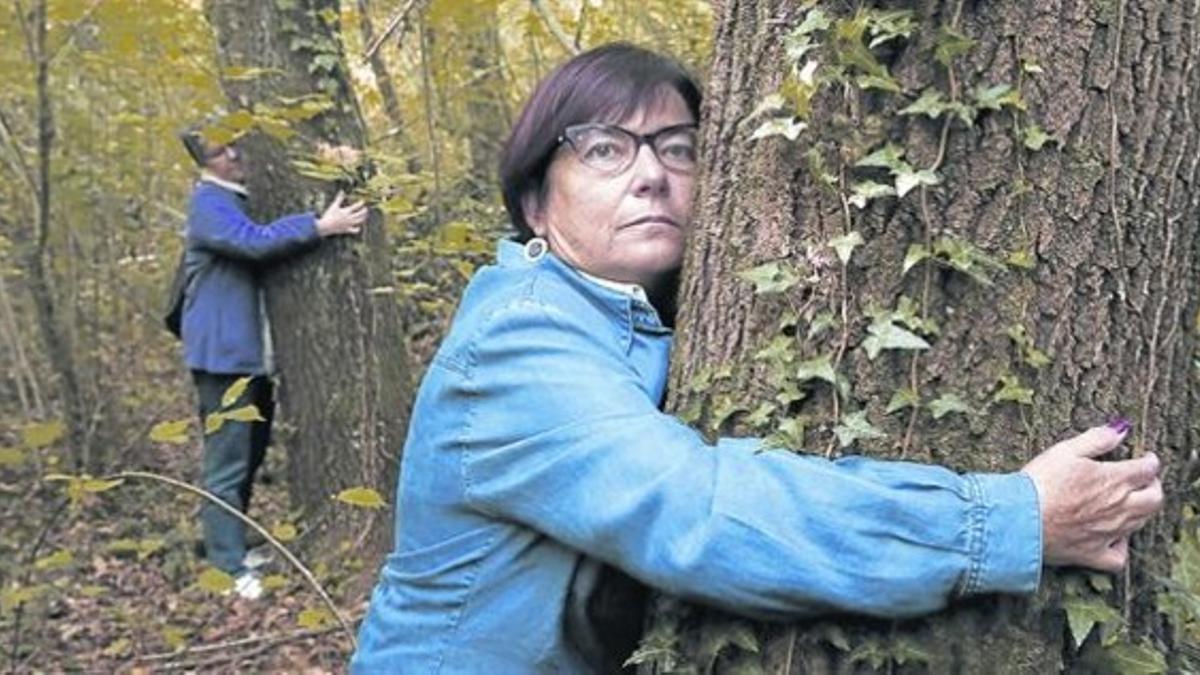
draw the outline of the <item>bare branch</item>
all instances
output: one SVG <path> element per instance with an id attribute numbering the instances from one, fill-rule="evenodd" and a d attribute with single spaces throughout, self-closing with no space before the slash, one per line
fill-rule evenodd
<path id="1" fill-rule="evenodd" d="M 573 55 L 579 54 L 581 50 L 573 41 L 558 21 L 545 5 L 543 0 L 530 0 L 531 5 L 540 16 L 550 32 L 560 43 L 567 52 Z"/>
<path id="2" fill-rule="evenodd" d="M 93 0 L 92 4 L 83 13 L 68 29 L 67 34 L 62 43 L 49 54 L 48 60 L 52 62 L 72 43 L 80 27 L 93 15 L 95 11 L 105 0 Z"/>
<path id="3" fill-rule="evenodd" d="M 404 6 L 391 18 L 385 28 L 366 49 L 362 59 L 366 61 L 371 59 L 382 44 L 386 40 L 398 31 L 401 38 L 409 26 L 409 15 L 417 4 L 419 0 L 408 0 Z M 425 2 L 421 2 L 423 11 Z"/>

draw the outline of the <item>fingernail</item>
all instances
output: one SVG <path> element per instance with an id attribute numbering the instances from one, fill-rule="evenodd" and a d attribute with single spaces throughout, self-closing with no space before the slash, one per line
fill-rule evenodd
<path id="1" fill-rule="evenodd" d="M 1125 435 L 1133 426 L 1132 422 L 1125 418 L 1121 417 L 1116 417 L 1109 422 L 1107 426 L 1119 434 Z"/>

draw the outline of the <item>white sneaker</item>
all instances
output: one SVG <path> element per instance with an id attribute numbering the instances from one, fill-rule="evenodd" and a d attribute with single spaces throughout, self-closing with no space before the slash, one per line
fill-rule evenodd
<path id="1" fill-rule="evenodd" d="M 258 570 L 274 560 L 272 553 L 267 547 L 263 546 L 248 551 L 244 557 L 242 565 L 249 570 Z"/>
<path id="2" fill-rule="evenodd" d="M 252 600 L 258 600 L 263 594 L 264 590 L 259 576 L 254 571 L 248 571 L 237 576 L 234 581 L 234 592 L 243 599 Z"/>

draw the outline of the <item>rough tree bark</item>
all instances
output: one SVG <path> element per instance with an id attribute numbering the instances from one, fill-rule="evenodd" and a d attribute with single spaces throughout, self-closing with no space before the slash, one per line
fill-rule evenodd
<path id="1" fill-rule="evenodd" d="M 398 310 L 393 296 L 387 240 L 377 212 L 366 225 L 362 237 L 326 240 L 314 251 L 272 268 L 265 280 L 276 362 L 280 375 L 279 397 L 287 431 L 281 440 L 288 453 L 289 490 L 294 503 L 304 508 L 307 526 L 324 525 L 348 537 L 368 537 L 373 545 L 384 546 L 390 518 L 341 505 L 331 508 L 330 496 L 349 486 L 369 486 L 388 496 L 394 486 L 399 451 L 407 422 L 410 375 Z M 217 37 L 221 66 L 265 68 L 263 75 L 249 79 L 224 78 L 223 85 L 235 109 L 285 105 L 286 99 L 314 95 L 331 99 L 335 106 L 320 115 L 293 125 L 298 134 L 286 145 L 261 133 L 242 142 L 248 156 L 252 210 L 260 221 L 303 210 L 320 211 L 333 195 L 329 185 L 301 177 L 291 163 L 294 158 L 312 157 L 317 141 L 363 148 L 365 133 L 347 78 L 338 33 L 338 2 L 329 0 L 248 3 L 230 0 L 208 0 L 204 9 Z"/>
<path id="2" fill-rule="evenodd" d="M 699 424 L 717 433 L 767 433 L 788 419 L 808 422 L 795 441 L 812 452 L 856 453 L 942 463 L 959 470 L 1012 471 L 1059 438 L 1122 413 L 1137 424 L 1123 453 L 1156 452 L 1164 461 L 1168 509 L 1134 539 L 1131 568 L 1109 591 L 1097 591 L 1071 573 L 1047 572 L 1035 598 L 983 597 L 956 604 L 936 617 L 900 622 L 831 619 L 788 626 L 751 625 L 760 653 L 735 648 L 748 642 L 726 628 L 730 619 L 705 610 L 660 610 L 648 635 L 666 636 L 693 667 L 728 672 L 741 665 L 779 674 L 870 671 L 872 653 L 891 671 L 1045 673 L 1103 667 L 1096 632 L 1078 653 L 1067 630 L 1063 600 L 1089 598 L 1115 607 L 1131 641 L 1170 652 L 1172 632 L 1155 609 L 1155 575 L 1165 576 L 1184 490 L 1195 477 L 1197 387 L 1191 374 L 1200 252 L 1197 234 L 1200 133 L 1192 113 L 1200 83 L 1197 2 L 1072 3 L 1049 0 L 1021 3 L 912 2 L 912 35 L 886 40 L 870 50 L 903 92 L 828 83 L 811 101 L 810 127 L 793 143 L 779 136 L 749 140 L 766 117 L 751 114 L 768 95 L 783 91 L 787 106 L 805 106 L 804 62 L 821 61 L 814 82 L 836 64 L 859 86 L 870 67 L 861 51 L 876 34 L 854 34 L 854 10 L 820 3 L 832 27 L 810 33 L 814 49 L 798 59 L 797 27 L 813 16 L 801 4 L 782 0 L 725 0 L 720 12 L 703 125 L 706 166 L 698 196 L 698 223 L 687 252 L 669 406 L 675 411 L 700 410 Z M 914 169 L 935 169 L 941 184 L 873 199 L 864 210 L 849 204 L 854 184 L 869 179 L 892 185 L 888 170 L 853 165 L 890 140 Z M 936 321 L 938 333 L 913 329 L 932 345 L 927 351 L 884 349 L 873 361 L 863 353 L 873 310 L 896 311 L 904 295 L 912 301 L 915 318 Z M 969 123 L 948 109 L 938 117 L 898 113 L 930 88 L 975 109 Z M 842 450 L 831 429 L 860 410 L 884 438 L 862 439 Z M 821 379 L 802 380 L 800 365 L 824 357 L 849 391 L 841 398 Z M 759 425 L 749 412 L 783 391 L 789 379 L 808 397 L 766 409 L 770 422 Z M 933 417 L 928 404 L 953 393 L 977 412 Z M 738 272 L 772 262 L 758 271 L 787 290 L 759 294 Z M 828 243 L 853 232 L 863 239 L 844 266 Z M 895 393 L 908 388 L 923 405 L 886 412 Z M 915 245 L 933 253 L 902 272 L 907 250 Z M 988 101 L 1018 91 L 995 106 Z"/>

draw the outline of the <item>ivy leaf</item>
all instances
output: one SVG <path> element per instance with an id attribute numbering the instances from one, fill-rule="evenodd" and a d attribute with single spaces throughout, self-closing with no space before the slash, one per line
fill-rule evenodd
<path id="1" fill-rule="evenodd" d="M 940 91 L 932 87 L 925 89 L 919 98 L 911 104 L 898 112 L 902 115 L 924 115 L 931 119 L 936 119 L 947 110 L 948 104 Z"/>
<path id="2" fill-rule="evenodd" d="M 967 414 L 974 414 L 975 410 L 955 393 L 945 393 L 929 403 L 929 407 L 933 417 L 935 420 L 939 419 L 948 414 L 954 413 Z"/>
<path id="3" fill-rule="evenodd" d="M 838 439 L 840 448 L 845 448 L 859 440 L 885 438 L 886 434 L 874 427 L 867 419 L 865 409 L 860 411 L 844 416 L 841 424 L 833 429 Z"/>
<path id="4" fill-rule="evenodd" d="M 871 181 L 866 181 L 854 184 L 852 194 L 847 201 L 859 209 L 865 208 L 868 202 L 873 199 L 889 196 L 896 196 L 896 191 L 892 186 Z"/>
<path id="5" fill-rule="evenodd" d="M 869 20 L 869 31 L 873 38 L 868 44 L 868 48 L 873 49 L 878 46 L 894 39 L 910 37 L 916 26 L 912 10 L 897 10 L 887 11 L 873 10 L 868 14 Z"/>
<path id="6" fill-rule="evenodd" d="M 938 28 L 934 52 L 935 60 L 944 66 L 949 67 L 954 59 L 969 52 L 975 46 L 975 41 L 967 37 L 953 28 L 943 25 Z"/>
<path id="7" fill-rule="evenodd" d="M 1126 675 L 1159 675 L 1167 672 L 1167 663 L 1163 654 L 1143 644 L 1134 644 L 1123 642 L 1119 642 L 1106 648 L 1107 654 L 1116 667 L 1116 672 Z"/>
<path id="8" fill-rule="evenodd" d="M 912 267 L 931 256 L 931 252 L 925 245 L 913 244 L 908 247 L 902 266 L 902 275 L 907 273 Z"/>
<path id="9" fill-rule="evenodd" d="M 1001 385 L 1001 389 L 994 394 L 992 398 L 992 402 L 1005 402 L 1009 401 L 1025 405 L 1033 405 L 1033 396 L 1034 392 L 1032 390 L 1022 386 L 1019 380 L 1016 376 L 1009 374 L 1000 375 L 999 381 Z"/>
<path id="10" fill-rule="evenodd" d="M 818 380 L 822 380 L 831 384 L 836 384 L 836 374 L 832 366 L 831 357 L 827 354 L 801 363 L 797 366 L 796 375 L 797 382 L 803 382 L 814 379 Z"/>
<path id="11" fill-rule="evenodd" d="M 904 150 L 890 142 L 884 146 L 858 160 L 854 165 L 855 167 L 870 168 L 886 168 L 894 173 L 898 173 L 905 170 L 911 170 L 910 166 L 903 160 Z"/>
<path id="12" fill-rule="evenodd" d="M 830 247 L 834 248 L 840 261 L 845 266 L 848 262 L 854 249 L 865 243 L 860 233 L 856 231 L 851 232 L 843 236 L 832 239 L 827 243 Z"/>
<path id="13" fill-rule="evenodd" d="M 764 121 L 751 135 L 750 140 L 754 141 L 773 136 L 782 136 L 791 141 L 796 141 L 801 133 L 806 129 L 808 124 L 793 117 L 779 117 Z"/>
<path id="14" fill-rule="evenodd" d="M 379 494 L 378 492 L 371 488 L 363 487 L 355 487 L 343 490 L 335 496 L 335 499 L 358 507 L 380 509 L 386 507 L 386 503 Z"/>
<path id="15" fill-rule="evenodd" d="M 1081 646 L 1096 625 L 1105 623 L 1117 625 L 1123 621 L 1118 612 L 1098 598 L 1085 599 L 1077 598 L 1071 598 L 1063 601 L 1063 607 L 1066 612 L 1071 635 L 1077 647 Z"/>
<path id="16" fill-rule="evenodd" d="M 206 567 L 197 578 L 197 585 L 202 589 L 217 594 L 222 594 L 234 588 L 234 580 L 231 575 L 221 570 L 214 567 Z"/>
<path id="17" fill-rule="evenodd" d="M 236 403 L 246 390 L 251 380 L 251 377 L 241 377 L 233 382 L 222 395 L 221 404 L 221 408 L 227 408 Z"/>
<path id="18" fill-rule="evenodd" d="M 888 349 L 895 350 L 924 350 L 930 348 L 930 344 L 924 339 L 912 332 L 897 325 L 890 315 L 875 320 L 868 328 L 869 336 L 863 340 L 862 347 L 866 350 L 869 360 L 874 360 L 882 350 Z"/>
<path id="19" fill-rule="evenodd" d="M 164 626 L 160 631 L 163 640 L 171 649 L 175 650 L 183 648 L 186 644 L 186 640 L 190 633 L 189 629 L 175 626 Z"/>
<path id="20" fill-rule="evenodd" d="M 819 8 L 814 8 L 805 15 L 803 22 L 793 30 L 791 34 L 795 36 L 802 36 L 809 35 L 815 32 L 827 30 L 832 27 L 833 22 L 823 10 Z"/>
<path id="21" fill-rule="evenodd" d="M 940 184 L 940 178 L 935 171 L 926 169 L 915 171 L 901 171 L 896 173 L 895 182 L 895 187 L 897 196 L 902 198 L 913 189 L 918 186 L 935 186 Z"/>
<path id="22" fill-rule="evenodd" d="M 157 442 L 175 444 L 181 444 L 188 441 L 188 436 L 187 431 L 190 424 L 190 420 L 180 420 L 176 421 L 163 422 L 155 425 L 151 430 L 149 436 L 150 440 Z"/>
<path id="23" fill-rule="evenodd" d="M 755 285 L 755 294 L 760 295 L 785 292 L 793 287 L 800 281 L 800 277 L 790 266 L 772 262 L 738 272 L 736 276 Z"/>
<path id="24" fill-rule="evenodd" d="M 861 75 L 856 79 L 856 83 L 861 89 L 866 90 L 873 89 L 897 94 L 902 93 L 902 89 L 899 83 L 889 75 L 884 74 L 882 75 Z"/>
<path id="25" fill-rule="evenodd" d="M 980 87 L 975 90 L 974 95 L 976 107 L 980 109 L 998 111 L 1007 106 L 1024 111 L 1027 107 L 1017 90 L 1010 84 L 1005 83 L 988 87 Z"/>
<path id="26" fill-rule="evenodd" d="M 754 354 L 752 358 L 757 361 L 765 361 L 789 364 L 795 359 L 795 352 L 793 348 L 795 344 L 795 338 L 787 335 L 776 335 L 766 346 Z"/>
<path id="27" fill-rule="evenodd" d="M 919 399 L 915 391 L 909 387 L 904 387 L 896 391 L 891 398 L 885 410 L 885 414 L 890 414 L 911 407 L 919 407 L 920 403 Z"/>
<path id="28" fill-rule="evenodd" d="M 1030 124 L 1023 129 L 1023 143 L 1025 147 L 1033 151 L 1039 151 L 1048 142 L 1055 140 L 1054 137 L 1047 134 L 1037 124 Z"/>
<path id="29" fill-rule="evenodd" d="M 48 446 L 59 440 L 65 434 L 65 425 L 60 421 L 56 421 L 28 424 L 22 430 L 23 445 L 28 449 L 33 450 Z"/>

